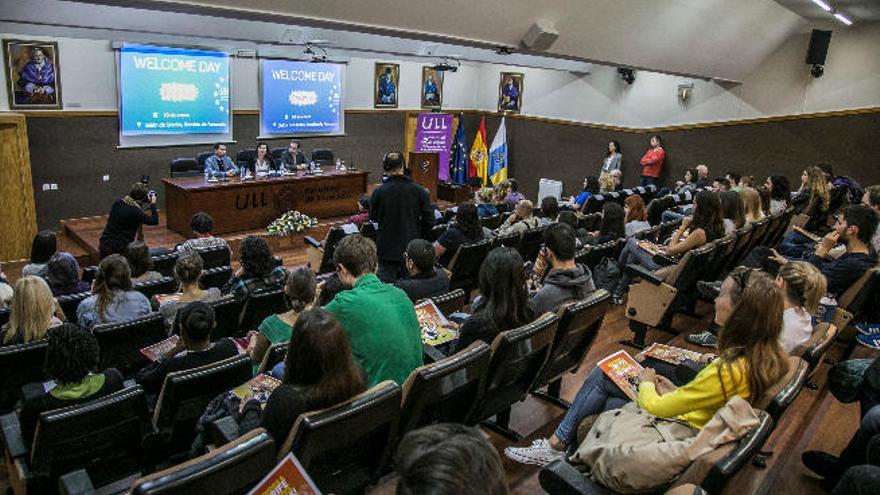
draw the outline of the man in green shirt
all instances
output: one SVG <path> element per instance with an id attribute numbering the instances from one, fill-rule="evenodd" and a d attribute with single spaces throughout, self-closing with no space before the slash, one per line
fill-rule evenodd
<path id="1" fill-rule="evenodd" d="M 334 253 L 334 260 L 342 285 L 351 289 L 339 293 L 325 308 L 336 316 L 348 335 L 354 356 L 366 373 L 370 387 L 384 380 L 392 380 L 402 385 L 412 371 L 423 364 L 421 334 L 420 328 L 412 302 L 402 290 L 381 282 L 375 274 L 377 263 L 377 251 L 373 241 L 357 234 L 343 237 Z"/>

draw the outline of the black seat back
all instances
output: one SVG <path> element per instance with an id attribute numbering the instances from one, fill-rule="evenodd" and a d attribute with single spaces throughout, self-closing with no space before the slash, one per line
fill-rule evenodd
<path id="1" fill-rule="evenodd" d="M 201 257 L 203 262 L 203 270 L 205 270 L 217 267 L 227 266 L 231 265 L 230 251 L 228 247 L 223 246 L 210 249 L 196 250 Z"/>
<path id="2" fill-rule="evenodd" d="M 0 410 L 7 411 L 13 407 L 22 397 L 21 387 L 28 383 L 41 382 L 47 379 L 43 366 L 48 345 L 47 340 L 23 344 L 0 346 Z"/>
<path id="3" fill-rule="evenodd" d="M 477 284 L 479 269 L 493 245 L 493 240 L 485 240 L 477 243 L 465 245 L 461 245 L 453 258 L 450 262 L 449 268 L 452 273 L 450 280 L 450 289 L 463 289 L 467 295 Z"/>
<path id="4" fill-rule="evenodd" d="M 145 393 L 140 386 L 134 386 L 87 403 L 40 413 L 32 450 L 30 467 L 43 488 L 37 492 L 54 491 L 55 481 L 60 475 L 79 469 L 85 469 L 95 486 L 103 486 L 139 472 L 143 469 L 142 439 L 152 430 Z"/>
<path id="5" fill-rule="evenodd" d="M 289 343 L 290 342 L 278 342 L 280 343 L 273 344 L 267 349 L 265 353 L 258 369 L 257 374 L 270 374 L 274 367 L 285 359 Z"/>
<path id="6" fill-rule="evenodd" d="M 273 161 L 280 162 L 283 156 L 284 152 L 288 150 L 288 147 L 278 147 L 270 149 L 270 155 Z"/>
<path id="7" fill-rule="evenodd" d="M 753 224 L 747 224 L 735 231 L 736 239 L 732 254 L 725 267 L 725 269 L 731 269 L 739 264 L 739 263 L 748 253 L 748 248 L 752 238 L 753 232 Z"/>
<path id="8" fill-rule="evenodd" d="M 207 152 L 202 152 L 196 155 L 196 159 L 200 168 L 203 170 L 204 169 L 206 160 L 212 155 L 215 153 L 212 151 L 205 151 Z"/>
<path id="9" fill-rule="evenodd" d="M 488 367 L 491 351 L 487 344 L 479 341 L 472 344 L 465 349 L 445 359 L 418 368 L 412 372 L 403 386 L 403 402 L 401 410 L 400 436 L 409 431 L 426 425 L 444 422 L 462 423 L 469 417 L 471 410 L 477 402 L 482 380 Z"/>
<path id="10" fill-rule="evenodd" d="M 433 243 L 435 241 L 447 230 L 449 224 L 440 224 L 432 227 L 430 231 L 425 234 L 425 240 Z"/>
<path id="11" fill-rule="evenodd" d="M 156 295 L 165 294 L 169 294 L 177 292 L 179 283 L 172 277 L 168 276 L 163 277 L 163 278 L 137 284 L 132 287 L 132 289 L 142 293 L 144 295 L 149 299 Z"/>
<path id="12" fill-rule="evenodd" d="M 248 381 L 252 376 L 253 368 L 250 358 L 246 355 L 239 355 L 209 365 L 168 374 L 159 396 L 153 418 L 154 423 L 161 433 L 168 454 L 188 450 L 195 436 L 195 425 L 197 420 L 205 410 L 208 402 L 216 396 Z"/>
<path id="13" fill-rule="evenodd" d="M 4 309 L 0 309 L 0 327 L 1 327 L 6 324 L 9 320 L 11 316 L 11 310 L 8 308 L 2 308 Z"/>
<path id="14" fill-rule="evenodd" d="M 239 319 L 243 305 L 231 295 L 227 295 L 211 303 L 214 309 L 216 325 L 210 340 L 215 341 L 225 337 L 237 337 L 243 335 L 239 327 Z"/>
<path id="15" fill-rule="evenodd" d="M 199 165 L 198 159 L 192 158 L 177 158 L 170 161 L 170 177 L 185 177 L 202 175 L 204 167 Z"/>
<path id="16" fill-rule="evenodd" d="M 374 241 L 375 243 L 377 236 L 378 232 L 376 226 L 373 222 L 365 222 L 361 227 L 360 232 L 363 236 Z"/>
<path id="17" fill-rule="evenodd" d="M 137 480 L 130 491 L 134 495 L 166 495 L 223 494 L 235 495 L 248 493 L 276 464 L 276 447 L 273 439 L 263 428 L 257 428 L 229 443 L 204 455 Z"/>
<path id="18" fill-rule="evenodd" d="M 173 270 L 179 255 L 177 252 L 172 252 L 157 256 L 153 256 L 152 259 L 153 270 L 158 272 L 163 275 L 163 277 L 173 277 Z"/>
<path id="19" fill-rule="evenodd" d="M 199 284 L 202 289 L 207 289 L 212 287 L 220 289 L 229 281 L 233 274 L 231 266 L 220 266 L 209 269 L 203 270 L 199 280 Z"/>
<path id="20" fill-rule="evenodd" d="M 341 227 L 336 226 L 329 229 L 323 243 L 323 254 L 320 266 L 316 273 L 327 273 L 335 271 L 336 267 L 333 261 L 333 256 L 336 248 L 340 241 L 347 235 Z M 372 223 L 366 222 L 363 227 L 369 225 L 372 227 Z"/>
<path id="21" fill-rule="evenodd" d="M 392 381 L 384 381 L 352 399 L 323 410 L 310 412 L 300 415 L 280 452 L 282 456 L 289 452 L 294 454 L 322 492 L 343 494 L 362 493 L 365 487 L 378 478 L 396 446 L 400 414 L 401 388 Z"/>
<path id="22" fill-rule="evenodd" d="M 157 313 L 153 313 L 135 320 L 114 324 L 96 326 L 93 331 L 100 348 L 100 369 L 115 368 L 128 376 L 147 363 L 146 358 L 141 354 L 140 349 L 164 340 L 167 336 L 167 332 L 162 315 Z"/>
<path id="23" fill-rule="evenodd" d="M 578 219 L 578 223 L 577 227 L 582 228 L 590 232 L 595 231 L 599 229 L 601 223 L 602 217 L 601 213 L 591 213 L 583 216 Z"/>
<path id="24" fill-rule="evenodd" d="M 509 247 L 516 248 L 518 247 L 521 235 L 519 232 L 514 232 L 503 235 L 500 235 L 493 238 L 492 249 L 499 247 Z"/>
<path id="25" fill-rule="evenodd" d="M 259 291 L 249 296 L 244 304 L 239 321 L 239 330 L 245 332 L 257 329 L 260 324 L 267 317 L 273 314 L 280 313 L 286 310 L 286 304 L 283 289 L 279 289 Z"/>
<path id="26" fill-rule="evenodd" d="M 481 216 L 480 220 L 482 227 L 492 230 L 496 229 L 500 226 L 503 221 L 500 214 L 496 214 L 488 216 L 482 217 Z"/>
<path id="27" fill-rule="evenodd" d="M 332 151 L 328 149 L 314 149 L 311 154 L 311 160 L 316 162 L 317 164 L 324 165 L 332 164 L 334 161 L 334 155 Z"/>
<path id="28" fill-rule="evenodd" d="M 468 302 L 468 297 L 464 290 L 460 289 L 456 289 L 441 295 L 429 298 L 446 317 L 453 313 L 462 311 L 465 306 Z"/>
<path id="29" fill-rule="evenodd" d="M 67 321 L 76 322 L 77 320 L 77 308 L 82 301 L 92 295 L 91 292 L 83 292 L 79 293 L 59 296 L 56 299 L 64 314 Z"/>
<path id="30" fill-rule="evenodd" d="M 534 261 L 536 258 L 543 242 L 543 234 L 546 227 L 537 227 L 523 232 L 520 242 L 517 248 L 524 261 Z"/>

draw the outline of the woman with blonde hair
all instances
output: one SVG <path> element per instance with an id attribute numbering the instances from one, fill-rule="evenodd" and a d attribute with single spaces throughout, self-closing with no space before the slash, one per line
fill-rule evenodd
<path id="1" fill-rule="evenodd" d="M 780 342 L 785 352 L 790 354 L 810 339 L 813 330 L 812 315 L 817 311 L 821 298 L 827 293 L 827 281 L 824 275 L 812 264 L 800 261 L 794 261 L 781 266 L 775 283 L 785 292 L 783 319 L 783 328 L 780 338 Z"/>
<path id="2" fill-rule="evenodd" d="M 43 278 L 34 276 L 27 276 L 18 280 L 15 285 L 9 322 L 0 329 L 0 345 L 11 345 L 27 343 L 43 340 L 46 336 L 48 329 L 61 325 L 63 321 L 56 315 L 63 315 L 54 298 L 48 285 Z"/>
<path id="3" fill-rule="evenodd" d="M 765 217 L 762 207 L 760 194 L 753 187 L 744 187 L 740 189 L 739 194 L 743 202 L 745 210 L 745 219 L 746 223 L 753 223 L 759 221 Z"/>
<path id="4" fill-rule="evenodd" d="M 614 180 L 611 174 L 604 171 L 599 177 L 599 187 L 600 185 L 599 193 L 609 193 L 615 191 L 615 185 Z"/>
<path id="5" fill-rule="evenodd" d="M 795 214 L 806 214 L 811 218 L 804 228 L 809 231 L 814 232 L 821 227 L 828 214 L 830 205 L 830 192 L 828 178 L 824 171 L 817 166 L 810 166 L 803 171 L 801 177 L 801 185 L 797 193 L 791 200 L 791 204 L 795 209 Z"/>
<path id="6" fill-rule="evenodd" d="M 495 195 L 495 191 L 491 188 L 487 187 L 483 187 L 475 192 L 475 200 L 477 207 L 478 216 L 481 218 L 498 214 L 498 210 L 495 204 L 493 203 Z"/>

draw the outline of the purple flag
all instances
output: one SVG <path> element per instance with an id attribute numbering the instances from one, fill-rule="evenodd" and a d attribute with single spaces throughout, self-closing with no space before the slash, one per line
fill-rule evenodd
<path id="1" fill-rule="evenodd" d="M 453 115 L 440 113 L 419 113 L 417 120 L 417 128 L 415 152 L 433 152 L 439 154 L 438 169 L 438 178 L 442 181 L 449 181 L 449 159 L 451 151 L 451 145 L 453 128 Z"/>

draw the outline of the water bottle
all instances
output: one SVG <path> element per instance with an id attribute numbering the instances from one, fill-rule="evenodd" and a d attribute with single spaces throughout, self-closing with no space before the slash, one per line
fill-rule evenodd
<path id="1" fill-rule="evenodd" d="M 309 173 L 314 173 L 315 171 L 315 163 L 314 161 L 310 161 L 309 166 Z"/>
<path id="2" fill-rule="evenodd" d="M 246 178 L 247 168 L 245 167 L 241 167 L 240 170 L 240 177 L 241 181 L 244 181 Z"/>
<path id="3" fill-rule="evenodd" d="M 340 171 L 341 169 L 341 161 L 338 157 L 335 161 L 335 167 L 336 171 Z"/>
<path id="4" fill-rule="evenodd" d="M 205 182 L 209 182 L 210 175 L 210 171 L 208 167 L 205 167 L 204 172 L 204 174 Z"/>

